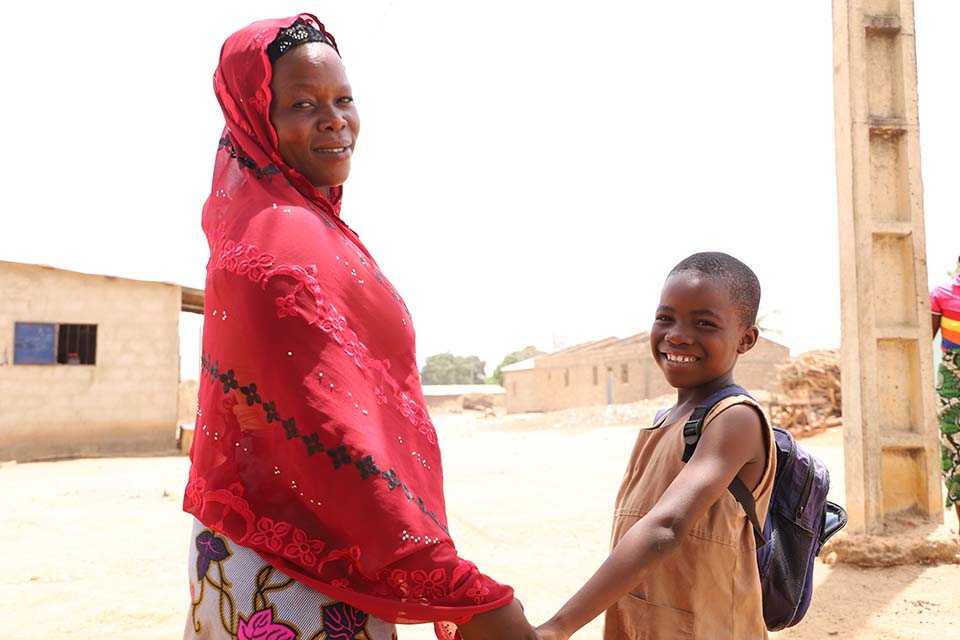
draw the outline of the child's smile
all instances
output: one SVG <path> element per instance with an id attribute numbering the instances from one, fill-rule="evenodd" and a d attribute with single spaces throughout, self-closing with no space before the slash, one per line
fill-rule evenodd
<path id="1" fill-rule="evenodd" d="M 673 363 L 680 364 L 687 364 L 697 362 L 699 358 L 689 355 L 671 352 L 664 352 L 663 355 L 667 362 L 673 364 Z"/>

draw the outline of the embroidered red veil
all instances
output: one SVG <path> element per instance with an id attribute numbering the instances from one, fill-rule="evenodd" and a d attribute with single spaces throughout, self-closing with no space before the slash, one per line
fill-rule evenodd
<path id="1" fill-rule="evenodd" d="M 459 557 L 447 528 L 440 452 L 419 384 L 412 323 L 406 306 L 354 232 L 339 218 L 341 188 L 329 199 L 280 158 L 276 133 L 269 120 L 271 67 L 265 47 L 298 17 L 324 30 L 315 16 L 304 14 L 292 18 L 257 22 L 230 36 L 223 47 L 213 83 L 227 123 L 216 156 L 212 188 L 203 210 L 203 225 L 211 250 L 205 289 L 202 376 L 190 474 L 183 507 L 211 529 L 260 554 L 270 564 L 303 583 L 382 619 L 398 622 L 460 621 L 510 603 L 514 592 L 479 572 L 474 564 Z M 452 637 L 451 625 L 437 624 L 438 638 Z"/>

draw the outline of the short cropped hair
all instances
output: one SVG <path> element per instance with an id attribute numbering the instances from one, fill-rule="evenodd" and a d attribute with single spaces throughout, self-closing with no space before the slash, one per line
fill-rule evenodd
<path id="1" fill-rule="evenodd" d="M 736 306 L 740 308 L 742 321 L 748 325 L 755 325 L 761 294 L 760 284 L 756 275 L 746 264 L 727 254 L 720 252 L 700 252 L 685 258 L 672 269 L 668 277 L 682 273 L 692 273 L 711 278 L 720 282 L 727 288 Z"/>

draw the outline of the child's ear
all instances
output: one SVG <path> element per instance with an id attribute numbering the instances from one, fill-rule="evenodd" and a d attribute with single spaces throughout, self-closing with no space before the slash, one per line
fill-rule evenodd
<path id="1" fill-rule="evenodd" d="M 759 335 L 759 328 L 755 325 L 751 325 L 742 332 L 737 350 L 738 354 L 744 354 L 753 348 L 757 342 Z"/>

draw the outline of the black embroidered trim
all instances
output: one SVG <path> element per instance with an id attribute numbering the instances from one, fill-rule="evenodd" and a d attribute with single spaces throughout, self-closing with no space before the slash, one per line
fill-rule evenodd
<path id="1" fill-rule="evenodd" d="M 218 150 L 226 149 L 232 158 L 236 159 L 241 168 L 247 169 L 254 173 L 257 179 L 267 178 L 268 181 L 272 181 L 272 176 L 280 173 L 280 171 L 272 162 L 261 168 L 249 157 L 238 153 L 229 135 L 225 135 L 220 139 Z"/>
<path id="2" fill-rule="evenodd" d="M 287 420 L 282 420 L 281 423 L 286 432 L 286 436 L 288 440 L 299 436 L 299 432 L 295 424 L 294 418 L 291 417 Z"/>
<path id="3" fill-rule="evenodd" d="M 347 453 L 345 445 L 341 443 L 341 444 L 334 448 L 327 451 L 327 455 L 331 458 L 334 468 L 338 469 L 343 465 L 349 465 L 352 460 L 351 456 Z"/>
<path id="4" fill-rule="evenodd" d="M 273 64 L 292 47 L 309 42 L 318 42 L 327 44 L 339 52 L 333 39 L 326 32 L 319 29 L 301 19 L 297 19 L 290 27 L 280 30 L 274 41 L 269 44 L 266 49 L 269 61 Z"/>
<path id="5" fill-rule="evenodd" d="M 355 462 L 355 464 L 360 471 L 362 479 L 366 479 L 372 475 L 376 475 L 380 474 L 380 470 L 374 462 L 373 455 L 368 455 L 362 459 Z"/>
<path id="6" fill-rule="evenodd" d="M 415 501 L 421 512 L 433 521 L 444 533 L 449 534 L 448 528 L 441 523 L 435 513 L 427 509 L 422 498 L 413 494 L 411 490 L 401 481 L 395 469 L 382 470 L 375 462 L 374 455 L 350 452 L 343 442 L 333 447 L 325 446 L 320 439 L 320 434 L 315 431 L 305 435 L 300 432 L 293 417 L 283 419 L 277 409 L 274 401 L 265 402 L 261 397 L 254 382 L 241 386 L 232 369 L 222 372 L 218 361 L 206 354 L 202 354 L 201 363 L 202 376 L 209 376 L 210 382 L 221 385 L 224 394 L 238 388 L 244 396 L 248 405 L 260 404 L 265 410 L 268 423 L 279 422 L 285 432 L 287 440 L 298 438 L 303 445 L 308 456 L 325 452 L 336 470 L 349 468 L 353 466 L 358 470 L 363 480 L 372 479 L 380 479 L 386 482 L 390 491 L 400 487 L 408 501 Z"/>
<path id="7" fill-rule="evenodd" d="M 318 452 L 323 452 L 324 448 L 322 444 L 319 440 L 319 436 L 315 431 L 308 436 L 300 436 L 306 448 L 307 454 L 311 456 Z M 290 439 L 289 433 L 287 438 Z"/>

